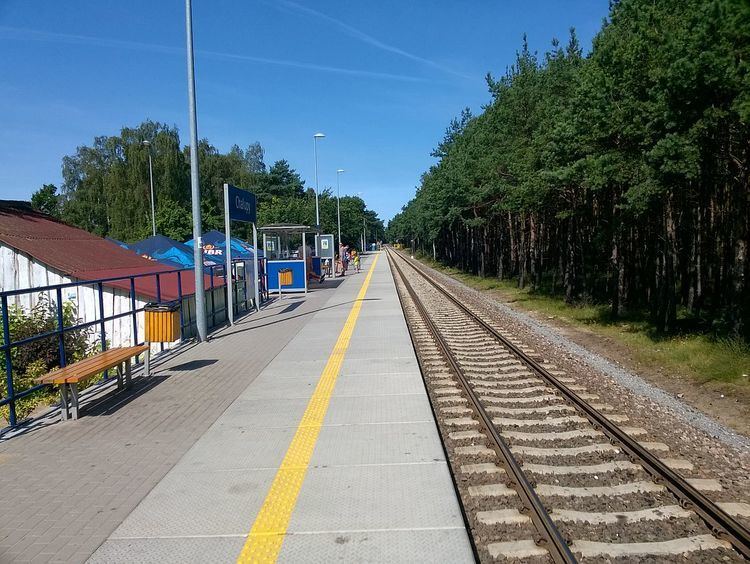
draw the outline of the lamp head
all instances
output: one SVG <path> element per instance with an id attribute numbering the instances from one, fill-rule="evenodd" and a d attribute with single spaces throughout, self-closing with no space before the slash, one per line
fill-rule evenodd
<path id="1" fill-rule="evenodd" d="M 343 173 L 346 171 L 343 169 L 337 169 L 337 171 L 336 171 L 338 174 Z"/>
<path id="2" fill-rule="evenodd" d="M 319 139 L 319 138 L 323 138 L 326 136 L 322 133 L 315 133 L 314 136 L 314 138 Z"/>
<path id="3" fill-rule="evenodd" d="M 142 143 L 142 145 L 149 147 L 151 143 L 147 140 L 143 140 Z"/>

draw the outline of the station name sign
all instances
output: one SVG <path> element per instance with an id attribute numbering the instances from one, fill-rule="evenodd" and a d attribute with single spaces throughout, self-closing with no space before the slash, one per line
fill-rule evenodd
<path id="1" fill-rule="evenodd" d="M 257 219 L 256 198 L 255 194 L 228 184 L 227 188 L 228 192 L 228 213 L 231 220 L 244 222 L 255 223 Z"/>

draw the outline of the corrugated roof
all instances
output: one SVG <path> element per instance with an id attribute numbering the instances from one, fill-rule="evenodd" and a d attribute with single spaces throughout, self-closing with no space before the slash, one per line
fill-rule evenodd
<path id="1" fill-rule="evenodd" d="M 144 258 L 112 242 L 32 209 L 27 202 L 0 200 L 0 242 L 29 255 L 39 262 L 49 266 L 65 275 L 84 280 L 121 277 L 174 270 L 167 266 Z M 161 276 L 162 299 L 175 299 L 177 295 L 177 274 Z M 156 285 L 154 276 L 137 280 L 137 293 L 156 298 Z M 181 273 L 183 295 L 193 294 L 195 285 L 190 271 Z M 123 281 L 109 284 L 129 290 L 129 282 Z M 210 277 L 204 278 L 206 288 L 210 287 Z M 215 278 L 214 285 L 220 285 L 223 281 Z"/>
<path id="2" fill-rule="evenodd" d="M 87 278 L 100 277 L 97 273 L 103 272 L 126 275 L 138 272 L 169 270 L 162 265 L 149 261 L 122 247 L 79 228 L 71 226 L 48 215 L 33 210 L 29 205 L 22 202 L 10 202 L 0 200 L 0 241 L 9 246 L 21 251 L 67 275 L 81 277 L 81 273 L 91 273 Z"/>

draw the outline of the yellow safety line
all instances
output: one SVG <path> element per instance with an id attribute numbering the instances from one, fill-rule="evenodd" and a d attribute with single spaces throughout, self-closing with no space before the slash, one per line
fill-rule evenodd
<path id="1" fill-rule="evenodd" d="M 360 312 L 361 306 L 371 280 L 379 255 L 376 255 L 321 376 L 284 458 L 238 558 L 238 563 L 272 563 L 276 561 L 282 545 L 290 519 L 305 477 L 341 366 Z"/>

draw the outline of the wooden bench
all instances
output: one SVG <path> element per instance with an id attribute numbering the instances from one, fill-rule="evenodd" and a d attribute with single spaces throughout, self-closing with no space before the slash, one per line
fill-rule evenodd
<path id="1" fill-rule="evenodd" d="M 140 354 L 145 353 L 145 374 L 149 375 L 149 344 L 136 346 L 110 349 L 53 371 L 37 379 L 41 383 L 59 385 L 61 398 L 61 417 L 63 421 L 70 419 L 78 419 L 79 410 L 78 385 L 109 369 L 117 367 L 117 389 L 129 388 L 131 381 L 131 359 Z"/>

